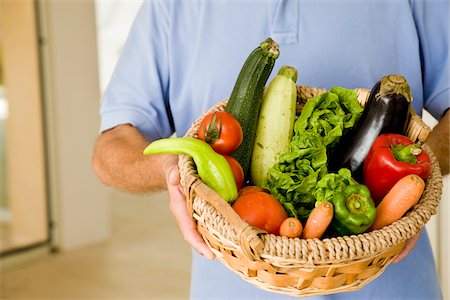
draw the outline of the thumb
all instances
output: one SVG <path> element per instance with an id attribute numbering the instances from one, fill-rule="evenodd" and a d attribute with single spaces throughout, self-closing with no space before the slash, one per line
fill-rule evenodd
<path id="1" fill-rule="evenodd" d="M 178 167 L 177 165 L 174 165 L 170 167 L 168 171 L 167 180 L 168 184 L 172 186 L 176 186 L 180 183 L 180 179 Z"/>

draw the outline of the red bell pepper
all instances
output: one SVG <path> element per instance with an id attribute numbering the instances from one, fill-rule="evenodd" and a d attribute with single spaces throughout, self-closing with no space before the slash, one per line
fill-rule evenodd
<path id="1" fill-rule="evenodd" d="M 429 155 L 418 145 L 414 143 L 408 137 L 398 134 L 382 134 L 374 142 L 364 162 L 363 171 L 363 180 L 365 185 L 369 188 L 372 198 L 377 206 L 398 180 L 409 174 L 415 174 L 425 180 L 430 175 L 431 169 L 431 164 Z"/>

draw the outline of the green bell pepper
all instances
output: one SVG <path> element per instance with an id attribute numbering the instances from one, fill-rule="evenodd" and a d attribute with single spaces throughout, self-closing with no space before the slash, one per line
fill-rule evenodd
<path id="1" fill-rule="evenodd" d="M 334 216 L 331 225 L 337 235 L 347 235 L 363 233 L 371 226 L 374 221 L 376 214 L 376 207 L 371 197 L 369 189 L 365 185 L 359 184 L 345 186 L 343 190 L 335 194 L 331 200 L 334 206 Z"/>

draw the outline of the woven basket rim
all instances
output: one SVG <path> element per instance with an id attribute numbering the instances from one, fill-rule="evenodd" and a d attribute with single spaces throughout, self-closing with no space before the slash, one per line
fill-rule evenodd
<path id="1" fill-rule="evenodd" d="M 366 259 L 369 257 L 376 256 L 404 242 L 420 231 L 432 216 L 436 214 L 442 192 L 442 177 L 439 165 L 436 158 L 428 145 L 423 144 L 424 149 L 430 154 L 432 165 L 432 172 L 426 183 L 426 188 L 419 202 L 405 216 L 391 224 L 380 229 L 356 235 L 342 236 L 320 239 L 309 239 L 289 238 L 278 236 L 257 230 L 255 234 L 261 239 L 263 245 L 256 257 L 249 255 L 250 259 L 256 260 L 261 259 L 269 262 L 274 265 L 286 267 L 293 266 L 323 266 L 348 263 Z M 188 180 L 182 176 L 191 175 L 197 180 L 197 187 L 209 189 L 197 176 L 193 159 L 186 155 L 180 155 L 180 172 L 189 208 L 194 214 L 193 204 L 201 199 L 191 187 L 192 179 Z M 207 221 L 211 216 L 218 219 L 223 226 L 233 227 L 221 213 L 209 203 L 204 203 L 207 213 L 196 217 Z M 222 110 L 227 103 L 226 99 L 219 102 L 204 113 L 193 123 L 186 136 L 196 137 L 198 126 L 205 115 L 213 111 Z M 223 232 L 232 232 L 228 235 L 215 232 L 219 237 L 231 241 L 236 238 L 233 232 L 227 229 Z M 212 191 L 217 198 L 221 197 Z M 319 93 L 325 90 L 318 89 Z M 240 247 L 239 243 L 234 247 Z"/>

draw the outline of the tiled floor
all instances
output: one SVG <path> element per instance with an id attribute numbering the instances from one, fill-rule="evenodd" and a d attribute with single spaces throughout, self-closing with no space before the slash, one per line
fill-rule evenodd
<path id="1" fill-rule="evenodd" d="M 113 299 L 187 299 L 189 291 L 190 257 L 190 249 L 185 243 L 177 229 L 175 222 L 168 209 L 165 192 L 149 197 L 137 197 L 114 191 L 112 198 L 113 236 L 109 241 L 67 253 L 60 253 L 34 262 L 21 268 L 8 270 L 1 274 L 0 299 Z"/>

